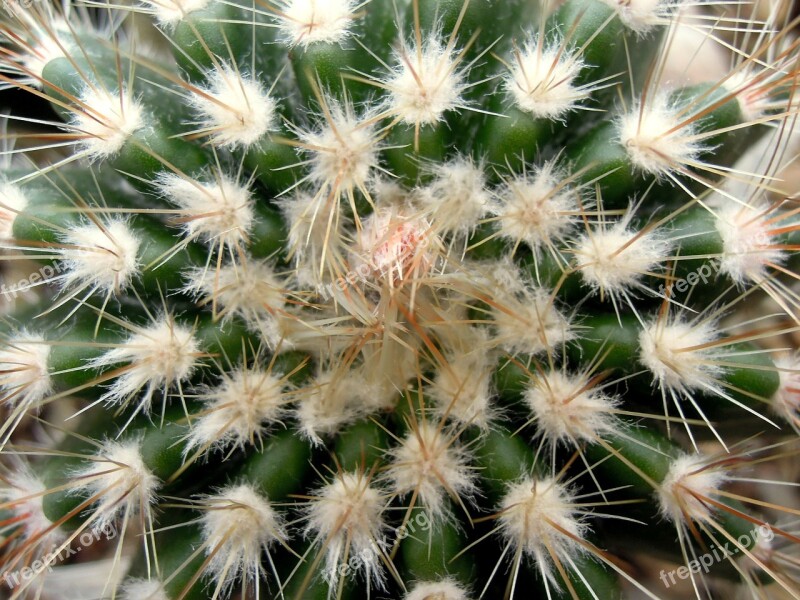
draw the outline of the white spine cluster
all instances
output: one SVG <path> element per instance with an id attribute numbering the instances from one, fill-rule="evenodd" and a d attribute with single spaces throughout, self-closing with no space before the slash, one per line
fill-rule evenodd
<path id="1" fill-rule="evenodd" d="M 528 477 L 510 485 L 500 504 L 498 520 L 501 533 L 508 543 L 516 550 L 533 558 L 541 572 L 554 580 L 554 559 L 567 564 L 583 551 L 580 541 L 588 530 L 588 526 L 581 520 L 570 490 L 553 478 L 537 479 Z"/>
<path id="2" fill-rule="evenodd" d="M 685 394 L 695 390 L 717 388 L 716 378 L 723 370 L 713 361 L 715 352 L 711 344 L 718 336 L 714 325 L 710 323 L 691 323 L 677 320 L 670 323 L 659 320 L 645 327 L 639 335 L 640 361 L 652 373 L 655 384 L 663 390 L 668 390 L 673 393 Z"/>
<path id="3" fill-rule="evenodd" d="M 223 595 L 241 578 L 247 583 L 256 582 L 265 575 L 262 565 L 262 553 L 267 550 L 276 543 L 284 543 L 287 538 L 282 517 L 273 508 L 268 500 L 248 483 L 229 486 L 212 495 L 202 498 L 203 512 L 201 524 L 206 550 L 209 560 L 207 568 Z"/>
<path id="4" fill-rule="evenodd" d="M 158 23 L 164 27 L 171 28 L 177 25 L 191 13 L 203 9 L 209 4 L 210 0 L 142 0 L 145 6 L 153 15 Z"/>
<path id="5" fill-rule="evenodd" d="M 657 24 L 664 23 L 669 14 L 670 6 L 677 3 L 669 3 L 664 0 L 603 0 L 603 2 L 618 12 L 621 21 L 634 32 L 640 35 L 647 35 Z"/>
<path id="6" fill-rule="evenodd" d="M 428 220 L 436 225 L 437 233 L 466 235 L 474 228 L 486 212 L 490 202 L 490 197 L 482 166 L 476 164 L 470 159 L 459 158 L 437 167 L 434 181 L 417 191 L 415 199 L 426 214 Z"/>
<path id="7" fill-rule="evenodd" d="M 414 493 L 435 520 L 443 518 L 446 512 L 448 495 L 454 495 L 461 499 L 469 497 L 476 492 L 475 478 L 469 463 L 469 454 L 454 440 L 457 435 L 438 424 L 425 419 L 412 425 L 411 430 L 399 445 L 389 452 L 390 460 L 386 475 L 390 482 L 392 491 L 399 496 L 405 496 Z"/>
<path id="8" fill-rule="evenodd" d="M 699 455 L 684 455 L 674 460 L 667 475 L 657 491 L 657 495 L 662 515 L 674 523 L 681 524 L 690 521 L 706 523 L 714 518 L 715 508 L 703 498 L 713 498 L 728 478 L 723 471 L 709 466 L 706 458 Z"/>
<path id="9" fill-rule="evenodd" d="M 574 83 L 584 66 L 583 61 L 557 44 L 547 45 L 538 37 L 526 43 L 523 52 L 515 52 L 515 61 L 505 81 L 506 88 L 520 109 L 531 114 L 537 118 L 552 120 L 563 119 L 567 113 L 578 107 L 579 103 L 588 98 L 592 90 L 591 86 L 579 86 Z"/>
<path id="10" fill-rule="evenodd" d="M 694 162 L 704 148 L 695 136 L 696 132 L 693 123 L 697 119 L 692 119 L 688 113 L 681 113 L 681 107 L 673 105 L 666 94 L 659 93 L 649 99 L 647 104 L 638 104 L 629 112 L 621 117 L 618 125 L 619 129 L 620 143 L 624 146 L 633 165 L 645 173 L 659 177 L 666 177 Z"/>
<path id="11" fill-rule="evenodd" d="M 52 389 L 52 383 L 49 372 L 49 365 L 50 347 L 41 335 L 28 333 L 24 330 L 11 339 L 4 341 L 0 349 L 0 386 L 4 392 L 2 399 L 6 404 L 22 406 L 26 409 L 35 406 L 49 394 Z"/>
<path id="12" fill-rule="evenodd" d="M 630 228 L 628 218 L 616 222 L 610 226 L 600 226 L 581 236 L 576 242 L 573 250 L 576 260 L 576 268 L 580 270 L 583 281 L 594 291 L 614 297 L 624 294 L 633 288 L 644 288 L 641 279 L 651 274 L 655 274 L 666 262 L 670 255 L 671 245 L 657 230 L 640 231 Z"/>
<path id="13" fill-rule="evenodd" d="M 298 45 L 304 48 L 316 43 L 342 43 L 350 34 L 350 29 L 356 17 L 357 2 L 353 0 L 278 0 L 276 14 L 279 29 L 286 43 L 293 46 Z"/>
<path id="14" fill-rule="evenodd" d="M 259 141 L 262 136 L 275 127 L 277 105 L 259 81 L 251 76 L 243 74 L 226 64 L 206 74 L 207 85 L 191 92 L 189 99 L 200 119 L 199 124 L 201 132 L 209 135 L 212 144 L 229 148 L 247 147 Z"/>
<path id="15" fill-rule="evenodd" d="M 320 373 L 299 395 L 296 411 L 296 416 L 299 422 L 301 431 L 308 439 L 317 444 L 322 443 L 322 438 L 336 432 L 342 427 L 362 416 L 366 402 L 365 394 L 369 394 L 369 387 L 363 377 L 358 372 L 342 373 L 327 370 Z"/>
<path id="16" fill-rule="evenodd" d="M 740 285 L 763 282 L 767 277 L 770 266 L 780 265 L 785 258 L 778 241 L 773 238 L 772 230 L 781 227 L 773 222 L 774 215 L 768 207 L 760 207 L 730 203 L 717 210 L 716 227 L 723 242 L 723 249 L 718 270 Z"/>
<path id="17" fill-rule="evenodd" d="M 442 581 L 436 582 L 426 582 L 417 584 L 405 597 L 404 600 L 469 600 L 469 596 L 463 587 L 453 579 L 443 579 Z"/>
<path id="18" fill-rule="evenodd" d="M 103 400 L 112 403 L 125 402 L 144 389 L 144 394 L 138 399 L 140 409 L 145 411 L 149 410 L 153 395 L 159 390 L 167 391 L 172 385 L 188 380 L 197 366 L 201 355 L 200 347 L 191 329 L 176 323 L 171 317 L 166 317 L 147 328 L 135 330 L 126 341 L 92 361 L 91 366 L 97 368 L 116 367 L 120 364 L 128 363 L 102 396 Z"/>
<path id="19" fill-rule="evenodd" d="M 519 353 L 535 355 L 547 351 L 572 338 L 574 334 L 570 328 L 569 320 L 555 307 L 552 297 L 546 290 L 536 287 L 531 287 L 518 294 L 508 294 L 503 296 L 497 306 L 492 309 L 493 324 L 496 331 L 496 341 L 501 348 L 514 355 Z"/>
<path id="20" fill-rule="evenodd" d="M 311 167 L 309 177 L 322 188 L 319 195 L 325 197 L 324 188 L 329 187 L 338 194 L 344 189 L 350 193 L 354 190 L 366 191 L 373 174 L 373 169 L 379 164 L 378 155 L 381 137 L 374 124 L 375 119 L 369 114 L 357 117 L 351 103 L 347 102 L 342 103 L 326 97 L 323 102 L 327 109 L 327 123 L 322 123 L 315 130 L 297 131 L 298 135 L 305 146 Z"/>
<path id="21" fill-rule="evenodd" d="M 86 137 L 82 140 L 83 149 L 89 158 L 93 160 L 107 159 L 118 153 L 129 138 L 145 125 L 145 115 L 143 107 L 124 89 L 113 93 L 99 87 L 87 87 L 80 98 L 80 105 L 76 108 L 70 125 L 73 130 Z"/>
<path id="22" fill-rule="evenodd" d="M 120 592 L 120 596 L 121 600 L 170 600 L 169 595 L 161 582 L 155 579 L 148 580 L 144 579 L 132 578 L 123 583 Z"/>
<path id="23" fill-rule="evenodd" d="M 362 472 L 343 472 L 335 475 L 332 481 L 316 492 L 313 499 L 306 507 L 307 524 L 306 533 L 325 549 L 326 559 L 325 576 L 333 588 L 340 577 L 340 564 L 356 565 L 353 571 L 363 573 L 366 579 L 380 586 L 384 577 L 381 566 L 386 524 L 383 518 L 385 499 L 380 491 L 371 485 L 369 477 Z M 350 557 L 357 558 L 357 561 L 349 561 Z"/>
<path id="24" fill-rule="evenodd" d="M 434 124 L 442 120 L 446 112 L 464 106 L 462 96 L 467 87 L 465 70 L 459 68 L 460 59 L 453 47 L 444 45 L 439 34 L 434 34 L 422 42 L 420 47 L 416 42 L 404 44 L 396 54 L 394 67 L 384 85 L 390 93 L 386 101 L 386 109 L 405 123 L 418 126 Z"/>
<path id="25" fill-rule="evenodd" d="M 180 220 L 191 237 L 198 237 L 207 242 L 231 248 L 246 243 L 254 218 L 253 200 L 248 188 L 222 174 L 217 174 L 213 183 L 200 181 L 176 174 L 163 174 L 158 181 L 158 189 L 165 198 L 182 209 Z"/>
<path id="26" fill-rule="evenodd" d="M 543 373 L 534 378 L 523 394 L 523 398 L 529 407 L 538 429 L 551 445 L 565 443 L 570 446 L 576 446 L 583 442 L 593 442 L 603 435 L 615 431 L 617 424 L 614 411 L 620 400 L 605 393 L 601 390 L 589 385 L 589 380 L 584 373 L 576 376 L 556 370 Z"/>
<path id="27" fill-rule="evenodd" d="M 233 445 L 241 447 L 259 440 L 269 427 L 280 420 L 285 413 L 286 398 L 283 392 L 283 381 L 271 372 L 260 370 L 237 369 L 222 374 L 222 381 L 218 386 L 201 395 L 205 405 L 200 417 L 193 422 L 185 453 L 187 454 L 194 448 L 223 448 Z"/>
<path id="28" fill-rule="evenodd" d="M 780 384 L 772 399 L 772 408 L 796 429 L 800 431 L 800 354 L 782 356 L 775 360 L 775 365 L 778 369 Z"/>
<path id="29" fill-rule="evenodd" d="M 2 183 L 0 186 L 0 242 L 11 240 L 14 237 L 13 230 L 14 223 L 17 215 L 27 207 L 29 201 L 24 192 L 19 186 L 8 183 Z"/>
<path id="30" fill-rule="evenodd" d="M 31 472 L 27 466 L 20 464 L 17 469 L 8 476 L 7 487 L 0 489 L 0 499 L 20 522 L 26 539 L 34 540 L 38 547 L 48 551 L 64 540 L 64 533 L 60 527 L 55 527 L 52 521 L 46 516 L 43 506 L 43 501 L 47 488 L 43 481 Z"/>
<path id="31" fill-rule="evenodd" d="M 565 176 L 558 171 L 553 163 L 546 163 L 541 167 L 524 175 L 508 180 L 500 190 L 497 199 L 493 202 L 491 211 L 498 219 L 498 230 L 502 237 L 516 243 L 526 243 L 537 256 L 541 251 L 563 243 L 580 218 L 580 210 L 577 192 L 561 183 Z"/>
<path id="32" fill-rule="evenodd" d="M 250 260 L 240 265 L 224 265 L 217 269 L 195 268 L 188 272 L 185 278 L 187 282 L 186 291 L 200 298 L 203 303 L 212 306 L 224 322 L 235 316 L 241 318 L 250 328 L 263 334 L 270 347 L 274 347 L 280 341 L 278 328 L 275 320 L 279 319 L 286 306 L 286 287 L 269 263 L 263 261 Z"/>
<path id="33" fill-rule="evenodd" d="M 86 467 L 77 471 L 74 476 L 78 484 L 74 491 L 83 491 L 99 496 L 94 506 L 93 520 L 97 528 L 104 529 L 110 526 L 119 518 L 148 514 L 151 506 L 156 500 L 156 494 L 161 483 L 143 461 L 140 440 L 106 441 Z"/>
<path id="34" fill-rule="evenodd" d="M 140 267 L 138 256 L 141 241 L 137 232 L 124 221 L 116 220 L 102 225 L 98 222 L 88 223 L 67 231 L 62 239 L 63 247 L 58 249 L 63 261 L 63 267 L 66 272 L 61 282 L 65 290 L 77 285 L 81 290 L 88 287 L 108 293 L 117 294 L 125 290 L 139 273 Z"/>

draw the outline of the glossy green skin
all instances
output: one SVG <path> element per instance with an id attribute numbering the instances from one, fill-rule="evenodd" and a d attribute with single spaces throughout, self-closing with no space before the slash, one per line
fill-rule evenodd
<path id="1" fill-rule="evenodd" d="M 458 522 L 444 521 L 434 522 L 424 513 L 424 509 L 416 509 L 409 516 L 401 535 L 400 552 L 402 564 L 407 574 L 406 581 L 432 582 L 451 577 L 463 585 L 468 586 L 475 580 L 476 565 L 471 552 L 462 552 L 467 543 L 462 524 Z M 451 511 L 460 510 L 455 507 L 450 507 Z"/>
<path id="2" fill-rule="evenodd" d="M 252 483 L 272 502 L 284 502 L 290 494 L 300 491 L 310 470 L 312 453 L 309 444 L 290 430 L 273 432 L 264 444 L 264 448 L 249 453 L 242 466 L 237 477 Z"/>

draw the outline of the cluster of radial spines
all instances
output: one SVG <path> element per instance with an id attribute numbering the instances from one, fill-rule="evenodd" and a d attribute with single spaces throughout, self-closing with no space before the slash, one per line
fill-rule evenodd
<path id="1" fill-rule="evenodd" d="M 217 385 L 205 389 L 198 395 L 204 406 L 193 423 L 185 451 L 186 455 L 194 449 L 203 451 L 261 445 L 270 428 L 278 424 L 283 425 L 282 420 L 287 414 L 287 404 L 291 398 L 285 391 L 286 383 L 280 374 L 258 368 L 237 368 L 229 371 L 222 371 Z"/>
<path id="2" fill-rule="evenodd" d="M 428 512 L 434 521 L 451 518 L 448 514 L 448 497 L 462 504 L 477 492 L 476 474 L 470 463 L 470 453 L 458 440 L 458 432 L 441 423 L 426 418 L 409 423 L 409 431 L 388 453 L 385 474 L 390 489 L 396 496 L 407 499 L 412 496 Z"/>
<path id="3" fill-rule="evenodd" d="M 197 129 L 186 135 L 208 138 L 209 142 L 215 146 L 233 149 L 240 147 L 246 148 L 256 143 L 269 132 L 276 129 L 277 113 L 277 102 L 258 79 L 249 74 L 240 72 L 226 63 L 205 74 L 206 85 L 189 92 L 189 100 L 197 116 Z"/>
<path id="4" fill-rule="evenodd" d="M 210 181 L 201 181 L 177 174 L 162 174 L 156 184 L 159 193 L 169 202 L 179 208 L 175 220 L 183 226 L 188 239 L 196 239 L 221 249 L 235 258 L 239 257 L 247 243 L 254 219 L 254 200 L 248 187 L 233 180 L 223 174 L 215 173 Z"/>
<path id="5" fill-rule="evenodd" d="M 539 436 L 553 447 L 561 444 L 576 448 L 585 443 L 593 443 L 606 434 L 616 431 L 619 425 L 615 410 L 621 402 L 620 398 L 605 391 L 599 383 L 603 376 L 593 377 L 590 372 L 570 373 L 565 369 L 543 370 L 531 375 L 531 380 L 523 393 L 523 399 L 531 413 L 530 423 L 535 424 Z"/>
<path id="6" fill-rule="evenodd" d="M 518 108 L 538 118 L 552 120 L 561 120 L 570 112 L 580 107 L 581 103 L 589 98 L 598 85 L 597 81 L 583 86 L 575 82 L 585 65 L 581 57 L 565 49 L 563 43 L 548 43 L 540 36 L 526 42 L 522 49 L 515 49 L 512 62 L 509 66 L 509 72 L 504 81 L 505 86 Z"/>
<path id="7" fill-rule="evenodd" d="M 320 552 L 319 557 L 324 559 L 324 576 L 333 589 L 338 589 L 342 576 L 341 566 L 355 564 L 353 571 L 360 574 L 373 585 L 382 588 L 385 583 L 385 573 L 382 565 L 388 561 L 386 555 L 388 526 L 385 511 L 387 499 L 384 492 L 374 484 L 372 473 L 361 470 L 334 473 L 323 486 L 313 492 L 304 506 L 305 535 Z"/>
<path id="8" fill-rule="evenodd" d="M 514 254 L 521 243 L 526 244 L 538 258 L 542 252 L 548 252 L 557 257 L 561 257 L 561 248 L 573 233 L 582 216 L 589 214 L 592 204 L 569 184 L 569 177 L 551 161 L 531 170 L 525 170 L 518 176 L 507 178 L 499 189 L 494 191 L 489 210 L 495 221 L 498 235 L 514 244 Z"/>
<path id="9" fill-rule="evenodd" d="M 141 515 L 148 527 L 152 526 L 151 510 L 156 501 L 161 482 L 151 471 L 142 458 L 141 439 L 119 441 L 108 440 L 99 447 L 95 455 L 88 460 L 86 465 L 73 474 L 75 479 L 74 490 L 84 491 L 88 497 L 97 499 L 91 510 L 91 524 L 102 530 L 121 522 L 127 524 L 131 518 Z"/>
<path id="10" fill-rule="evenodd" d="M 149 412 L 153 397 L 158 392 L 168 392 L 176 385 L 187 382 L 205 356 L 191 328 L 176 322 L 173 317 L 163 317 L 147 327 L 133 327 L 127 339 L 118 346 L 107 351 L 91 361 L 90 366 L 101 369 L 126 364 L 108 386 L 99 400 L 114 404 L 125 404 L 135 400 L 140 411 Z"/>
<path id="11" fill-rule="evenodd" d="M 242 483 L 230 485 L 196 500 L 197 506 L 202 510 L 201 527 L 205 550 L 208 560 L 205 569 L 215 583 L 215 595 L 229 595 L 233 587 L 241 582 L 244 594 L 253 589 L 257 596 L 262 580 L 267 576 L 263 566 L 265 554 L 271 573 L 276 573 L 270 551 L 276 544 L 285 544 L 288 538 L 283 517 L 271 504 L 267 498 L 251 485 Z"/>

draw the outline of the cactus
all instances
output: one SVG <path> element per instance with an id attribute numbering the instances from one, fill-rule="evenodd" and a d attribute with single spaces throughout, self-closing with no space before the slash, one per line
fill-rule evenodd
<path id="1" fill-rule="evenodd" d="M 79 555 L 94 560 L 95 597 L 141 600 L 244 598 L 458 600 L 485 598 L 688 598 L 800 596 L 796 483 L 790 478 L 800 430 L 800 361 L 788 341 L 800 326 L 796 268 L 800 217 L 790 184 L 799 54 L 789 2 L 698 6 L 660 0 L 252 0 L 144 0 L 140 3 L 7 1 L 2 20 L 1 84 L 48 104 L 44 118 L 17 107 L 3 117 L 6 130 L 0 186 L 0 245 L 7 280 L 29 268 L 0 324 L 0 381 L 5 419 L 0 429 L 0 573 L 10 598 L 65 597 L 60 576 Z M 688 30 L 701 37 L 693 79 L 672 64 Z M 717 53 L 730 63 L 719 73 L 702 62 Z"/>

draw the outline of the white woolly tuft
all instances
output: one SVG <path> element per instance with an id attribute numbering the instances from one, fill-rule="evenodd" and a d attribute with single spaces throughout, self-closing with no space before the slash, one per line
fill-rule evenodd
<path id="1" fill-rule="evenodd" d="M 773 409 L 796 428 L 800 430 L 800 354 L 784 355 L 775 360 L 775 365 L 778 370 L 780 384 L 771 401 Z"/>
<path id="2" fill-rule="evenodd" d="M 313 499 L 305 507 L 307 521 L 306 536 L 314 536 L 315 544 L 321 545 L 326 551 L 325 578 L 335 588 L 340 572 L 339 566 L 347 563 L 353 573 L 362 572 L 366 580 L 382 587 L 384 579 L 381 556 L 386 525 L 382 517 L 386 499 L 379 490 L 371 486 L 369 477 L 361 472 L 336 474 L 332 481 L 313 494 Z"/>
<path id="3" fill-rule="evenodd" d="M 248 189 L 222 174 L 218 174 L 213 183 L 206 183 L 175 174 L 162 174 L 157 183 L 160 193 L 170 201 L 182 209 L 184 226 L 190 236 L 198 236 L 204 241 L 231 247 L 246 243 L 254 219 L 253 200 Z"/>
<path id="4" fill-rule="evenodd" d="M 493 396 L 492 381 L 492 374 L 496 366 L 495 357 L 483 347 L 477 343 L 471 350 L 446 357 L 446 363 L 437 367 L 436 374 L 429 392 L 436 404 L 439 414 L 447 416 L 462 424 L 472 424 L 483 428 L 487 427 L 493 415 L 491 400 Z"/>
<path id="5" fill-rule="evenodd" d="M 501 502 L 498 521 L 503 537 L 519 551 L 532 557 L 547 576 L 555 581 L 554 577 L 553 554 L 561 563 L 567 559 L 572 560 L 583 551 L 582 546 L 574 538 L 583 538 L 589 527 L 580 520 L 572 492 L 565 486 L 553 478 L 537 479 L 526 477 L 520 481 L 510 485 Z"/>
<path id="6" fill-rule="evenodd" d="M 531 410 L 538 429 L 553 446 L 562 442 L 574 447 L 582 442 L 593 442 L 603 435 L 614 431 L 618 424 L 613 412 L 621 400 L 606 394 L 601 390 L 588 386 L 589 380 L 586 375 L 570 375 L 561 371 L 549 371 L 534 378 L 523 394 L 523 398 Z"/>
<path id="7" fill-rule="evenodd" d="M 451 431 L 427 420 L 422 420 L 414 424 L 401 443 L 390 451 L 390 462 L 385 474 L 390 482 L 392 491 L 400 497 L 415 493 L 421 503 L 430 513 L 433 519 L 437 520 L 445 515 L 448 505 L 449 494 L 454 494 L 463 500 L 475 493 L 476 489 L 474 473 L 470 466 L 469 455 L 465 449 L 453 440 L 458 436 Z"/>
<path id="8" fill-rule="evenodd" d="M 646 107 L 638 104 L 620 119 L 619 126 L 620 143 L 624 146 L 633 165 L 648 174 L 663 177 L 673 173 L 677 167 L 685 166 L 695 160 L 704 148 L 694 137 L 696 133 L 688 114 L 680 114 L 680 107 L 671 105 L 669 98 L 664 92 L 649 98 Z"/>
<path id="9" fill-rule="evenodd" d="M 106 441 L 87 467 L 79 470 L 73 475 L 78 483 L 75 490 L 98 496 L 94 509 L 92 520 L 96 529 L 104 529 L 112 525 L 118 518 L 129 517 L 147 513 L 156 500 L 156 493 L 161 483 L 143 461 L 140 440 L 130 440 L 122 442 Z"/>
<path id="10" fill-rule="evenodd" d="M 42 76 L 45 66 L 53 60 L 60 58 L 75 50 L 75 42 L 71 26 L 58 10 L 54 9 L 55 5 L 38 5 L 36 10 L 31 10 L 31 5 L 25 0 L 8 0 L 2 7 L 18 22 L 12 30 L 2 36 L 7 40 L 3 43 L 14 47 L 14 51 L 3 60 L 10 65 L 18 65 L 22 76 L 21 81 L 38 89 L 44 88 Z"/>
<path id="11" fill-rule="evenodd" d="M 774 223 L 774 214 L 766 207 L 743 206 L 732 202 L 716 210 L 717 215 L 716 227 L 723 241 L 723 249 L 718 270 L 729 277 L 740 286 L 749 283 L 761 283 L 767 278 L 769 265 L 780 265 L 784 260 L 784 253 L 780 248 L 780 242 L 772 237 L 771 230 L 781 226 Z"/>
<path id="12" fill-rule="evenodd" d="M 707 523 L 713 519 L 715 510 L 711 504 L 702 500 L 702 498 L 713 498 L 728 478 L 724 472 L 714 468 L 708 468 L 708 461 L 705 457 L 696 455 L 684 455 L 674 460 L 668 473 L 657 492 L 661 515 L 675 523 L 685 523 L 689 521 Z"/>
<path id="13" fill-rule="evenodd" d="M 0 242 L 12 239 L 14 237 L 13 230 L 14 223 L 17 215 L 27 207 L 29 202 L 23 190 L 18 186 L 8 183 L 2 183 L 0 186 Z"/>
<path id="14" fill-rule="evenodd" d="M 223 382 L 200 396 L 205 405 L 200 417 L 193 422 L 184 454 L 189 454 L 193 448 L 202 448 L 208 446 L 213 449 L 224 448 L 233 445 L 241 447 L 259 440 L 271 425 L 279 421 L 285 413 L 286 398 L 283 393 L 283 384 L 280 378 L 270 372 L 258 370 L 237 369 L 230 372 L 223 372 Z"/>
<path id="15" fill-rule="evenodd" d="M 437 32 L 423 41 L 420 49 L 414 41 L 410 44 L 404 43 L 401 49 L 395 53 L 395 65 L 384 85 L 390 91 L 386 103 L 386 109 L 406 123 L 416 125 L 433 124 L 443 120 L 445 113 L 456 108 L 463 107 L 462 95 L 467 88 L 465 70 L 457 65 L 457 53 L 443 44 L 441 34 Z"/>
<path id="16" fill-rule="evenodd" d="M 332 43 L 339 43 L 350 35 L 350 28 L 356 16 L 357 3 L 353 0 L 279 0 L 278 5 L 277 17 L 279 29 L 286 43 L 290 45 L 299 45 L 305 48 L 317 42 Z"/>
<path id="17" fill-rule="evenodd" d="M 209 4 L 210 0 L 142 0 L 144 4 L 152 13 L 158 23 L 163 26 L 170 28 L 175 26 L 192 12 L 203 9 Z"/>
<path id="18" fill-rule="evenodd" d="M 516 54 L 511 72 L 505 80 L 505 87 L 515 100 L 518 107 L 537 118 L 554 120 L 563 119 L 567 113 L 575 109 L 581 101 L 589 97 L 592 88 L 575 86 L 574 82 L 584 65 L 583 61 L 556 44 L 544 46 L 542 40 L 537 38 L 526 43 L 523 51 Z"/>
<path id="19" fill-rule="evenodd" d="M 709 343 L 717 339 L 718 335 L 714 325 L 710 323 L 701 323 L 697 324 L 677 321 L 672 323 L 656 321 L 643 329 L 639 336 L 640 360 L 653 374 L 654 384 L 661 388 L 680 393 L 684 393 L 700 389 L 717 389 L 716 377 L 722 372 L 722 368 L 713 364 L 714 350 L 708 347 Z"/>
<path id="20" fill-rule="evenodd" d="M 117 403 L 126 401 L 144 389 L 144 393 L 138 399 L 140 410 L 149 411 L 153 394 L 160 389 L 165 392 L 174 384 L 186 381 L 193 374 L 201 355 L 199 343 L 195 338 L 191 329 L 175 322 L 170 316 L 146 328 L 138 329 L 123 343 L 90 362 L 90 366 L 96 368 L 116 367 L 123 362 L 129 364 L 114 380 L 107 391 L 103 394 L 102 399 L 110 403 Z"/>
<path id="21" fill-rule="evenodd" d="M 452 579 L 445 579 L 438 582 L 430 582 L 418 583 L 404 598 L 404 600 L 469 600 L 469 596 L 462 586 Z"/>
<path id="22" fill-rule="evenodd" d="M 63 288 L 67 289 L 73 286 L 88 287 L 117 294 L 125 290 L 139 273 L 140 266 L 138 258 L 138 254 L 141 242 L 135 231 L 130 228 L 126 222 L 118 220 L 101 225 L 92 222 L 67 231 L 61 240 L 65 247 L 58 249 L 63 261 L 63 267 L 66 272 L 62 281 Z"/>
<path id="23" fill-rule="evenodd" d="M 325 98 L 324 103 L 328 108 L 330 122 L 322 123 L 314 130 L 297 132 L 302 142 L 308 146 L 307 151 L 311 167 L 310 178 L 322 186 L 331 186 L 337 192 L 344 190 L 367 190 L 367 184 L 372 177 L 372 171 L 379 163 L 378 153 L 381 137 L 375 126 L 371 115 L 357 117 L 351 103 L 347 102 L 342 103 L 331 98 Z"/>
<path id="24" fill-rule="evenodd" d="M 437 233 L 452 233 L 465 235 L 475 228 L 487 210 L 490 198 L 482 166 L 476 164 L 470 159 L 459 158 L 450 162 L 437 166 L 434 181 L 418 190 L 414 197 L 436 228 Z"/>
<path id="25" fill-rule="evenodd" d="M 276 321 L 286 307 L 285 287 L 268 262 L 249 259 L 241 265 L 225 265 L 213 270 L 205 268 L 195 268 L 186 273 L 185 277 L 187 284 L 184 291 L 201 298 L 204 304 L 213 306 L 224 322 L 235 316 L 240 317 L 252 330 L 261 332 L 272 349 L 280 342 L 280 331 Z"/>
<path id="26" fill-rule="evenodd" d="M 210 558 L 207 568 L 224 596 L 241 577 L 250 584 L 265 575 L 262 565 L 262 552 L 267 550 L 277 542 L 284 542 L 287 538 L 282 517 L 274 510 L 269 501 L 250 485 L 240 484 L 227 487 L 215 494 L 201 498 L 204 507 L 201 525 L 207 554 Z"/>
<path id="27" fill-rule="evenodd" d="M 15 516 L 19 521 L 24 531 L 24 538 L 31 540 L 35 540 L 38 547 L 48 551 L 63 541 L 65 535 L 60 527 L 53 527 L 53 522 L 46 516 L 43 506 L 43 500 L 47 488 L 43 481 L 37 476 L 25 465 L 20 463 L 7 477 L 8 487 L 0 488 L 0 499 Z"/>
<path id="28" fill-rule="evenodd" d="M 135 579 L 130 579 L 123 583 L 120 591 L 121 595 L 121 600 L 170 600 L 170 597 L 163 585 L 160 581 L 154 579 L 150 580 L 133 578 Z"/>
<path id="29" fill-rule="evenodd" d="M 576 200 L 576 192 L 560 183 L 565 174 L 558 172 L 553 163 L 545 163 L 543 166 L 523 176 L 507 181 L 500 191 L 498 201 L 493 202 L 491 212 L 498 217 L 499 231 L 501 236 L 514 242 L 525 242 L 538 257 L 542 249 L 550 248 L 563 242 L 580 218 L 580 208 Z"/>
<path id="30" fill-rule="evenodd" d="M 52 383 L 48 367 L 50 352 L 50 347 L 41 335 L 29 333 L 23 330 L 15 336 L 0 345 L 0 386 L 4 392 L 2 399 L 5 404 L 22 406 L 25 410 L 35 406 L 52 391 Z"/>
<path id="31" fill-rule="evenodd" d="M 323 371 L 304 389 L 297 402 L 296 414 L 302 434 L 315 444 L 322 444 L 322 438 L 335 433 L 345 425 L 354 421 L 363 414 L 364 406 L 367 402 L 370 388 L 363 376 L 357 371 L 342 373 L 330 371 Z"/>
<path id="32" fill-rule="evenodd" d="M 190 95 L 190 101 L 200 118 L 200 131 L 210 134 L 210 140 L 212 144 L 229 148 L 246 147 L 256 143 L 262 136 L 275 127 L 277 104 L 270 96 L 259 81 L 251 76 L 242 74 L 226 64 L 205 74 L 206 85 Z"/>
<path id="33" fill-rule="evenodd" d="M 145 115 L 142 106 L 124 90 L 111 93 L 102 88 L 88 87 L 80 97 L 80 105 L 75 110 L 70 124 L 73 129 L 86 137 L 82 142 L 83 149 L 91 160 L 100 160 L 108 158 L 116 154 L 133 134 L 145 125 Z"/>
<path id="34" fill-rule="evenodd" d="M 636 33 L 642 35 L 647 34 L 654 26 L 664 22 L 664 18 L 668 16 L 671 4 L 661 0 L 601 0 L 606 4 L 617 11 L 623 24 Z"/>
<path id="35" fill-rule="evenodd" d="M 555 307 L 550 295 L 545 289 L 534 287 L 517 294 L 505 294 L 498 297 L 499 302 L 492 310 L 493 325 L 496 331 L 496 340 L 503 349 L 514 355 L 520 353 L 533 355 L 549 350 L 573 337 L 568 319 Z"/>
<path id="36" fill-rule="evenodd" d="M 601 226 L 581 236 L 576 242 L 573 251 L 576 258 L 576 266 L 580 271 L 583 280 L 593 291 L 616 296 L 636 287 L 644 288 L 639 280 L 651 273 L 655 273 L 660 266 L 666 263 L 670 255 L 671 245 L 656 229 L 645 233 L 629 228 L 629 219 L 625 218 L 608 227 Z"/>

